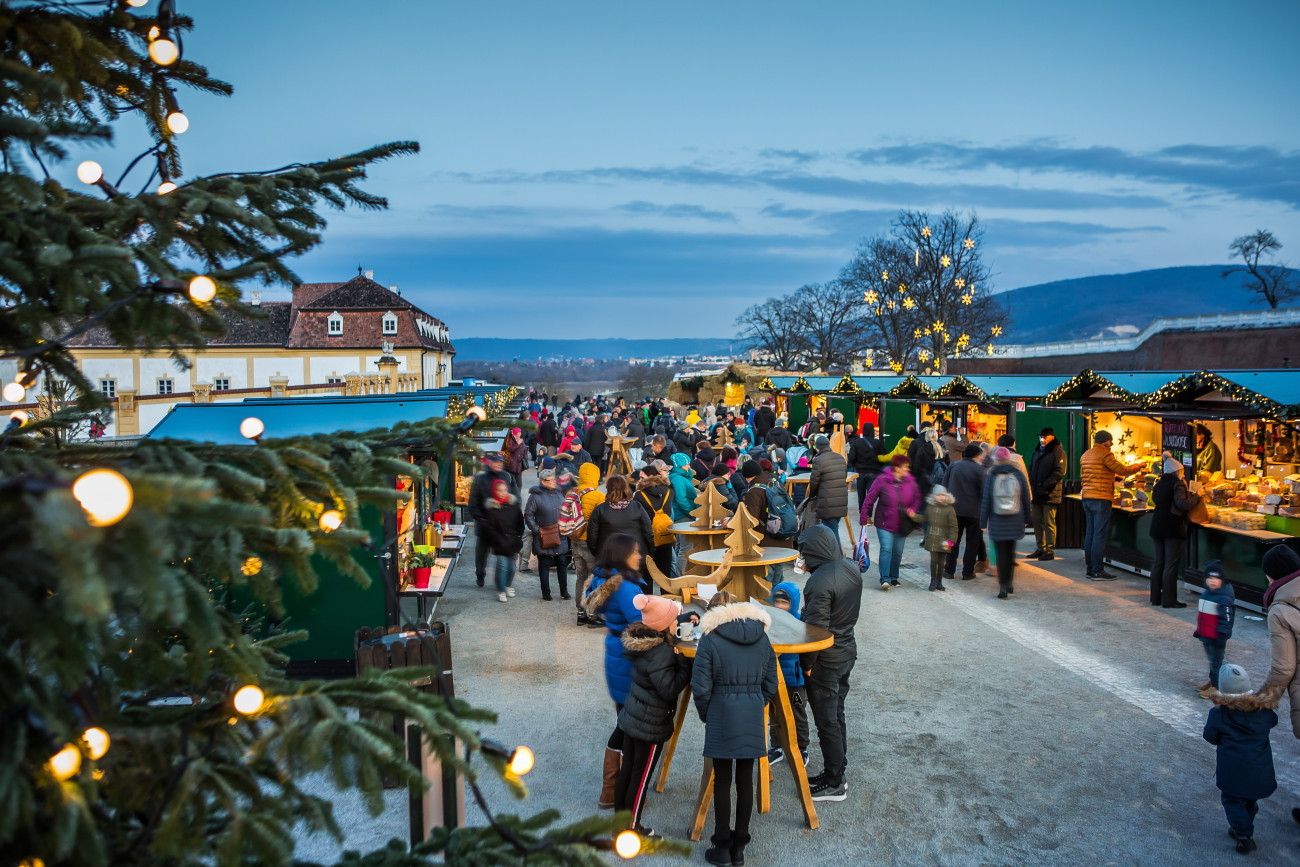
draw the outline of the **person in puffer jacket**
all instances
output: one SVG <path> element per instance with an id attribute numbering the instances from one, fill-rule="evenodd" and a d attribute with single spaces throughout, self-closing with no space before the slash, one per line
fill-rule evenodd
<path id="1" fill-rule="evenodd" d="M 668 476 L 673 490 L 673 521 L 691 520 L 691 512 L 696 508 L 695 499 L 698 493 L 695 484 L 695 477 L 689 466 L 690 459 L 680 452 L 676 452 L 670 457 L 673 465 Z"/>
<path id="2" fill-rule="evenodd" d="M 624 757 L 615 790 L 615 810 L 632 812 L 631 828 L 644 836 L 652 832 L 642 824 L 642 814 L 650 782 L 664 745 L 672 734 L 677 701 L 691 678 L 691 660 L 675 650 L 673 632 L 682 609 L 680 603 L 661 597 L 638 595 L 633 598 L 633 605 L 641 610 L 642 622 L 629 624 L 621 636 L 624 655 L 631 665 L 632 677 L 626 703 L 619 715 L 619 728 L 624 733 L 623 747 Z"/>
<path id="3" fill-rule="evenodd" d="M 1198 605 L 1197 627 L 1194 636 L 1201 641 L 1209 663 L 1209 681 L 1197 689 L 1203 694 L 1212 688 L 1217 690 L 1219 673 L 1224 661 L 1227 641 L 1231 637 L 1235 615 L 1235 592 L 1231 584 L 1227 582 L 1223 564 L 1218 560 L 1212 560 L 1205 566 L 1205 588 Z"/>
<path id="4" fill-rule="evenodd" d="M 624 533 L 614 533 L 604 542 L 583 607 L 589 618 L 600 618 L 607 630 L 604 648 L 604 663 L 606 684 L 617 714 L 621 714 L 631 685 L 632 665 L 624 655 L 621 637 L 627 626 L 642 619 L 641 610 L 633 603 L 636 595 L 647 595 L 651 592 L 641 573 L 643 559 L 637 539 Z M 623 753 L 624 732 L 616 725 L 607 743 L 599 808 L 606 809 L 614 806 L 616 784 Z"/>
<path id="5" fill-rule="evenodd" d="M 782 653 L 777 658 L 790 701 L 795 727 L 796 740 L 801 759 L 806 766 L 809 737 L 806 687 L 798 653 Z M 798 586 L 792 582 L 784 581 L 774 586 L 769 602 L 774 607 L 788 612 L 796 618 L 802 620 L 800 609 L 801 593 Z M 785 743 L 782 735 L 784 726 L 783 717 L 779 708 L 774 706 L 769 711 L 770 729 L 770 742 L 773 746 L 768 752 L 769 762 L 774 764 L 786 760 L 784 749 L 775 745 Z"/>

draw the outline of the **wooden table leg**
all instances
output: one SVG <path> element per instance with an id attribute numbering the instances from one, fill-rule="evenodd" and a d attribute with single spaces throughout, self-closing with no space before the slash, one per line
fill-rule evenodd
<path id="1" fill-rule="evenodd" d="M 758 760 L 758 809 L 761 815 L 769 812 L 771 807 L 770 800 L 771 796 L 770 785 L 771 777 L 769 760 L 766 754 Z M 763 715 L 764 732 L 769 732 L 769 706 L 765 705 Z"/>
<path id="2" fill-rule="evenodd" d="M 705 756 L 700 786 L 693 823 L 689 835 L 690 841 L 697 842 L 701 839 L 704 825 L 707 819 L 713 795 L 714 783 L 713 760 Z"/>
<path id="3" fill-rule="evenodd" d="M 846 513 L 843 519 L 848 533 L 849 540 L 851 544 L 851 548 L 856 548 L 856 539 L 852 523 L 849 514 Z"/>
<path id="4" fill-rule="evenodd" d="M 658 793 L 664 793 L 670 768 L 681 731 L 690 706 L 691 696 L 691 688 L 688 682 L 681 695 L 676 713 L 673 731 L 664 751 L 659 778 L 655 788 Z"/>
<path id="5" fill-rule="evenodd" d="M 815 831 L 819 826 L 818 817 L 811 797 L 806 768 L 802 760 L 798 745 L 792 709 L 783 677 L 778 677 L 778 695 L 784 726 L 784 734 L 782 746 L 786 753 L 786 763 L 790 766 L 800 798 L 806 820 L 810 829 Z"/>

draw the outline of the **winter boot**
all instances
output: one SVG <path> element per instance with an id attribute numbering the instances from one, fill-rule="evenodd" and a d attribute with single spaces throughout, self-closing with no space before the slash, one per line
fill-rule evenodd
<path id="1" fill-rule="evenodd" d="M 711 839 L 714 846 L 705 851 L 705 858 L 708 863 L 720 867 L 731 867 L 733 862 L 731 851 L 732 836 L 730 829 L 718 828 Z"/>
<path id="2" fill-rule="evenodd" d="M 986 574 L 989 570 L 990 565 L 988 559 L 979 559 L 975 565 L 975 574 Z"/>
<path id="3" fill-rule="evenodd" d="M 615 801 L 615 790 L 618 774 L 621 766 L 622 752 L 607 747 L 604 754 L 603 781 L 598 805 L 599 809 L 610 809 L 614 807 Z"/>
<path id="4" fill-rule="evenodd" d="M 745 862 L 744 857 L 744 851 L 746 844 L 751 840 L 750 835 L 734 835 L 731 841 L 730 850 L 732 867 L 744 867 Z"/>

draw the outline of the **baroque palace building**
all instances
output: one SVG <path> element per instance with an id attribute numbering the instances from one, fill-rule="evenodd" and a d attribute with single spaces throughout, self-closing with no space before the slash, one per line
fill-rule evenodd
<path id="1" fill-rule="evenodd" d="M 372 271 L 364 271 L 345 283 L 308 283 L 293 287 L 292 301 L 259 303 L 265 318 L 249 319 L 226 313 L 227 332 L 198 350 L 184 352 L 189 367 L 183 370 L 169 354 L 125 349 L 112 345 L 103 329 L 92 329 L 72 342 L 80 370 L 112 404 L 111 420 L 106 413 L 107 435 L 129 436 L 147 433 L 176 403 L 235 401 L 257 396 L 286 397 L 330 393 L 349 395 L 391 394 L 450 385 L 454 350 L 447 325 L 401 297 L 395 289 L 375 283 Z M 0 374 L 8 382 L 17 374 L 16 363 L 4 362 Z M 4 405 L 5 412 L 20 408 L 41 412 L 40 403 Z M 26 399 L 36 401 L 44 386 L 39 380 Z"/>

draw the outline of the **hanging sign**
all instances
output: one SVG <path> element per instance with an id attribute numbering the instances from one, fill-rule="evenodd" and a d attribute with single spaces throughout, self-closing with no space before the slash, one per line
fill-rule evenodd
<path id="1" fill-rule="evenodd" d="M 1162 424 L 1162 450 L 1170 453 L 1175 460 L 1183 464 L 1185 475 L 1190 479 L 1195 454 L 1191 426 L 1188 422 L 1165 420 Z"/>
<path id="2" fill-rule="evenodd" d="M 1026 408 L 1026 401 L 1017 401 L 1015 404 L 1015 412 L 1024 412 Z"/>

